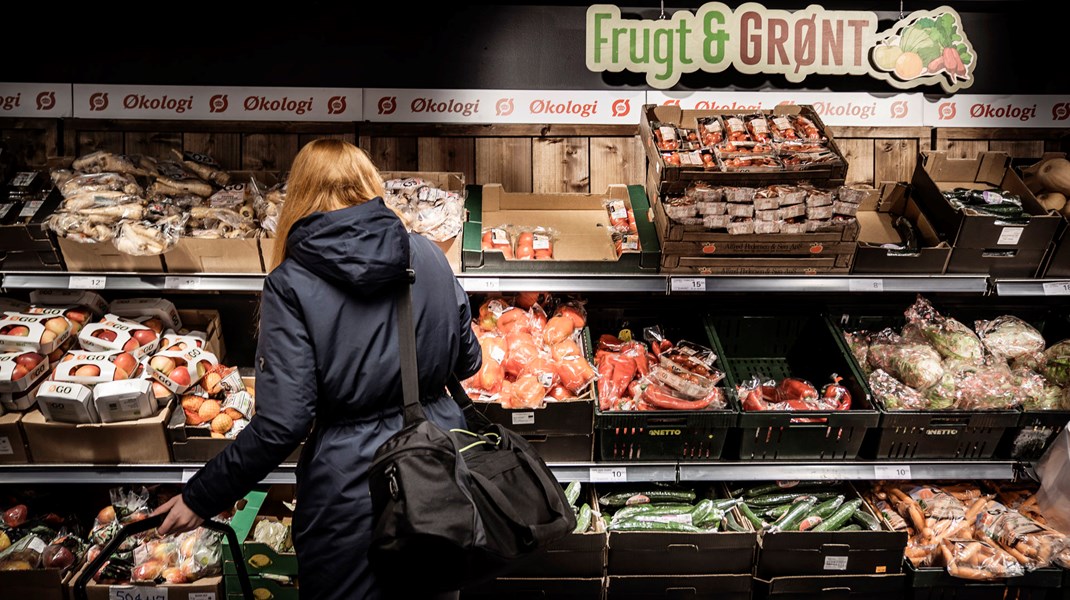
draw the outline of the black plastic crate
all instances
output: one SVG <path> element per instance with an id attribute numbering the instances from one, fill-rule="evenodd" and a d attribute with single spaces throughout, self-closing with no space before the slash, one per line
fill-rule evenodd
<path id="1" fill-rule="evenodd" d="M 908 562 L 907 573 L 913 600 L 1050 600 L 1057 597 L 1062 587 L 1064 574 L 1062 569 L 1054 568 L 1037 569 L 1022 576 L 991 581 L 975 581 L 952 577 L 944 568 L 929 567 L 917 568 Z"/>
<path id="2" fill-rule="evenodd" d="M 788 376 L 806 379 L 820 389 L 836 372 L 852 395 L 852 409 L 847 411 L 741 411 L 733 445 L 737 449 L 739 460 L 773 460 L 794 459 L 817 460 L 848 460 L 857 458 L 867 431 L 878 426 L 880 415 L 872 404 L 860 373 L 847 355 L 846 346 L 825 315 L 811 314 L 780 314 L 752 315 L 723 313 L 706 317 L 708 333 L 727 376 L 730 398 L 736 408 L 741 409 L 742 404 L 735 391 L 736 386 L 755 375 L 778 381 Z M 792 422 L 800 418 L 813 419 L 819 422 Z"/>
<path id="3" fill-rule="evenodd" d="M 658 600 L 667 599 L 751 600 L 752 578 L 748 573 L 743 575 L 659 575 L 611 576 L 607 577 L 607 600 Z"/>
<path id="4" fill-rule="evenodd" d="M 881 575 L 822 575 L 777 577 L 767 580 L 755 577 L 754 584 L 754 600 L 900 600 L 906 597 L 906 576 L 902 574 L 885 574 Z"/>
<path id="5" fill-rule="evenodd" d="M 725 393 L 728 404 L 725 409 L 709 409 L 690 411 L 601 411 L 596 399 L 595 408 L 595 426 L 599 459 L 603 461 L 707 461 L 720 459 L 731 429 L 736 425 L 739 411 L 732 406 L 726 384 L 723 380 L 719 385 Z M 623 309 L 600 311 L 600 318 L 592 310 L 589 319 L 601 318 L 601 322 L 589 326 L 594 348 L 600 335 L 606 333 L 616 334 L 620 327 L 626 325 L 637 339 L 641 339 L 643 328 L 658 325 L 669 340 L 675 343 L 685 340 L 711 347 L 716 352 L 699 317 L 684 310 L 678 314 L 691 314 L 690 318 L 667 315 L 652 316 L 643 314 L 640 306 Z M 723 370 L 723 356 L 718 352 L 718 361 L 714 367 Z"/>
<path id="6" fill-rule="evenodd" d="M 976 410 L 888 410 L 881 406 L 881 421 L 876 435 L 871 436 L 863 450 L 864 456 L 880 459 L 983 459 L 1000 458 L 1032 459 L 1039 457 L 1070 418 L 1069 411 L 1025 411 L 1018 409 Z M 940 308 L 942 314 L 957 319 L 973 329 L 974 321 L 1012 314 L 1028 322 L 1041 331 L 1049 345 L 1066 336 L 1065 320 L 1048 313 L 1034 311 L 1028 314 L 1017 308 L 979 310 L 975 307 Z M 881 314 L 843 315 L 835 326 L 841 340 L 844 333 L 862 330 L 878 331 L 886 327 L 900 329 L 905 322 L 903 313 L 908 306 L 901 306 L 897 312 L 890 310 Z M 850 360 L 862 371 L 853 356 L 849 354 Z"/>

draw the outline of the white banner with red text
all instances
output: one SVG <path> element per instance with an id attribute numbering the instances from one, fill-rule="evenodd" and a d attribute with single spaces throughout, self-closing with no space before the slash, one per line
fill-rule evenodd
<path id="1" fill-rule="evenodd" d="M 749 111 L 767 109 L 783 104 L 811 104 L 827 126 L 863 126 L 906 127 L 923 125 L 923 96 L 916 94 L 884 94 L 877 96 L 865 93 L 797 92 L 772 90 L 759 92 L 710 91 L 706 92 L 669 92 L 651 91 L 647 93 L 647 104 L 675 104 L 684 109 Z"/>
<path id="2" fill-rule="evenodd" d="M 362 120 L 362 90 L 357 88 L 223 87 L 197 86 L 103 85 L 73 84 L 74 117 L 81 118 L 149 119 L 172 120 L 200 120 L 209 119 L 251 121 L 332 121 L 349 122 Z"/>
<path id="3" fill-rule="evenodd" d="M 70 84 L 18 83 L 0 83 L 0 118 L 8 117 L 21 118 L 57 118 L 70 117 L 72 113 L 72 90 Z"/>
<path id="4" fill-rule="evenodd" d="M 632 125 L 638 123 L 641 106 L 646 102 L 646 91 L 547 91 L 525 90 L 430 90 L 408 89 L 364 89 L 364 115 L 366 120 L 376 122 L 478 124 L 615 124 Z"/>

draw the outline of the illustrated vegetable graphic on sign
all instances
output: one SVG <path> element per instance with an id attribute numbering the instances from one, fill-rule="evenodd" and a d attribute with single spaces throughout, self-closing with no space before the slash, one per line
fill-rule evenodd
<path id="1" fill-rule="evenodd" d="M 940 84 L 948 93 L 972 84 L 972 73 L 976 64 L 976 55 L 962 28 L 958 13 L 946 8 L 934 11 L 920 11 L 912 14 L 911 18 L 900 22 L 905 24 L 889 31 L 883 38 L 879 38 L 870 53 L 871 63 L 883 77 L 901 87 Z"/>

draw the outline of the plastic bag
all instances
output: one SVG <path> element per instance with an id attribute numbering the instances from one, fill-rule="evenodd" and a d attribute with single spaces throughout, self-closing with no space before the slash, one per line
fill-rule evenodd
<path id="1" fill-rule="evenodd" d="M 898 336 L 886 330 L 875 336 L 868 347 L 867 360 L 871 368 L 883 370 L 906 385 L 917 390 L 923 390 L 937 383 L 944 374 L 943 364 L 937 351 L 928 345 L 908 343 Z"/>
<path id="2" fill-rule="evenodd" d="M 554 258 L 554 250 L 558 236 L 556 231 L 545 227 L 537 226 L 535 227 L 518 227 L 515 237 L 515 257 L 520 260 L 548 260 Z"/>
<path id="3" fill-rule="evenodd" d="M 1015 558 L 992 542 L 985 540 L 952 539 L 942 541 L 941 550 L 949 574 L 955 577 L 974 580 L 991 580 L 1022 576 L 1026 572 Z"/>
<path id="4" fill-rule="evenodd" d="M 1044 351 L 1039 367 L 1039 372 L 1055 385 L 1062 387 L 1070 387 L 1070 339 L 1066 339 L 1055 344 Z"/>
<path id="5" fill-rule="evenodd" d="M 980 339 L 969 327 L 954 319 L 942 316 L 926 299 L 919 295 L 914 305 L 906 310 L 905 315 L 908 321 L 918 326 L 929 342 L 939 353 L 941 357 L 979 364 L 983 361 L 984 354 Z"/>
<path id="6" fill-rule="evenodd" d="M 959 363 L 951 363 L 940 381 L 934 388 L 939 398 L 953 398 L 952 408 L 963 410 L 984 410 L 1012 408 L 1016 406 L 1019 398 L 1014 379 L 1006 365 L 997 363 L 982 365 Z"/>
<path id="7" fill-rule="evenodd" d="M 725 142 L 731 142 L 735 143 L 744 142 L 751 142 L 755 141 L 751 136 L 747 128 L 747 126 L 742 116 L 736 115 L 722 117 L 725 133 Z"/>
<path id="8" fill-rule="evenodd" d="M 507 227 L 503 226 L 489 228 L 484 228 L 482 232 L 481 247 L 483 251 L 497 251 L 502 252 L 504 259 L 511 259 L 514 257 L 512 243 L 512 239 Z"/>
<path id="9" fill-rule="evenodd" d="M 721 143 L 724 139 L 724 128 L 720 120 L 717 116 L 698 117 L 697 121 L 699 137 L 703 145 L 707 147 L 712 147 Z"/>
<path id="10" fill-rule="evenodd" d="M 873 370 L 868 361 L 869 343 L 869 336 L 868 332 L 862 331 L 852 332 L 844 331 L 844 338 L 848 345 L 849 349 L 857 363 L 863 370 L 866 375 Z"/>
<path id="11" fill-rule="evenodd" d="M 66 198 L 82 194 L 90 194 L 95 192 L 108 191 L 122 192 L 127 195 L 141 197 L 144 193 L 144 189 L 129 175 L 118 173 L 102 172 L 104 173 L 88 173 L 74 174 L 58 186 L 62 195 Z"/>
<path id="12" fill-rule="evenodd" d="M 1006 315 L 998 317 L 989 321 L 981 320 L 975 321 L 975 331 L 987 350 L 993 354 L 1012 360 L 1026 354 L 1040 352 L 1044 350 L 1046 343 L 1041 333 L 1032 326 L 1018 317 Z"/>
<path id="13" fill-rule="evenodd" d="M 273 237 L 275 234 L 279 216 L 282 206 L 285 201 L 286 189 L 286 182 L 270 187 L 261 195 L 254 198 L 253 208 L 257 222 L 268 237 Z"/>
<path id="14" fill-rule="evenodd" d="M 1054 559 L 1067 545 L 1067 539 L 1061 534 L 1043 527 L 1019 513 L 996 501 L 989 501 L 977 517 L 976 526 L 978 532 L 991 539 L 1005 551 L 1010 554 L 1028 570 L 1049 567 Z"/>
<path id="15" fill-rule="evenodd" d="M 116 249 L 125 254 L 137 256 L 147 256 L 163 254 L 176 246 L 182 234 L 188 216 L 169 217 L 155 221 L 124 221 L 120 226 L 112 242 Z"/>
<path id="16" fill-rule="evenodd" d="M 389 179 L 384 184 L 385 195 L 383 200 L 389 207 L 402 215 L 408 229 L 436 241 L 444 241 L 457 237 L 463 224 L 464 198 L 461 194 L 437 188 L 422 178 Z"/>
<path id="17" fill-rule="evenodd" d="M 907 386 L 882 369 L 877 368 L 868 375 L 868 383 L 874 398 L 888 410 L 918 410 L 926 408 L 927 404 L 924 398 L 914 389 Z"/>
<path id="18" fill-rule="evenodd" d="M 1020 368 L 1011 371 L 1012 380 L 1015 387 L 1015 401 L 1025 410 L 1070 410 L 1070 390 L 1050 384 L 1043 376 L 1030 369 Z"/>
<path id="19" fill-rule="evenodd" d="M 800 139 L 815 141 L 826 141 L 826 137 L 814 121 L 803 115 L 798 114 L 791 116 L 791 121 L 794 128 Z"/>
<path id="20" fill-rule="evenodd" d="M 728 158 L 720 159 L 721 169 L 728 172 L 772 172 L 784 170 L 784 165 L 776 156 L 739 156 Z"/>
<path id="21" fill-rule="evenodd" d="M 253 534 L 253 540 L 259 543 L 265 544 L 272 548 L 275 552 L 280 553 L 293 552 L 290 527 L 280 521 L 272 519 L 259 519 L 255 526 Z"/>

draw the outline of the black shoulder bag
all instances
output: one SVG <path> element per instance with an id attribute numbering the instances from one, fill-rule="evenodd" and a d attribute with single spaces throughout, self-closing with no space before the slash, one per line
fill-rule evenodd
<path id="1" fill-rule="evenodd" d="M 525 558 L 575 529 L 575 517 L 560 484 L 523 436 L 490 421 L 476 409 L 456 378 L 450 378 L 449 393 L 464 411 L 469 430 L 444 430 L 427 420 L 420 404 L 411 287 L 414 276 L 409 270 L 410 283 L 403 285 L 398 302 L 398 320 L 404 402 L 404 427 L 378 449 L 368 475 L 375 521 L 368 559 L 385 586 L 400 585 L 407 591 L 429 593 L 456 590 L 503 575 Z"/>

